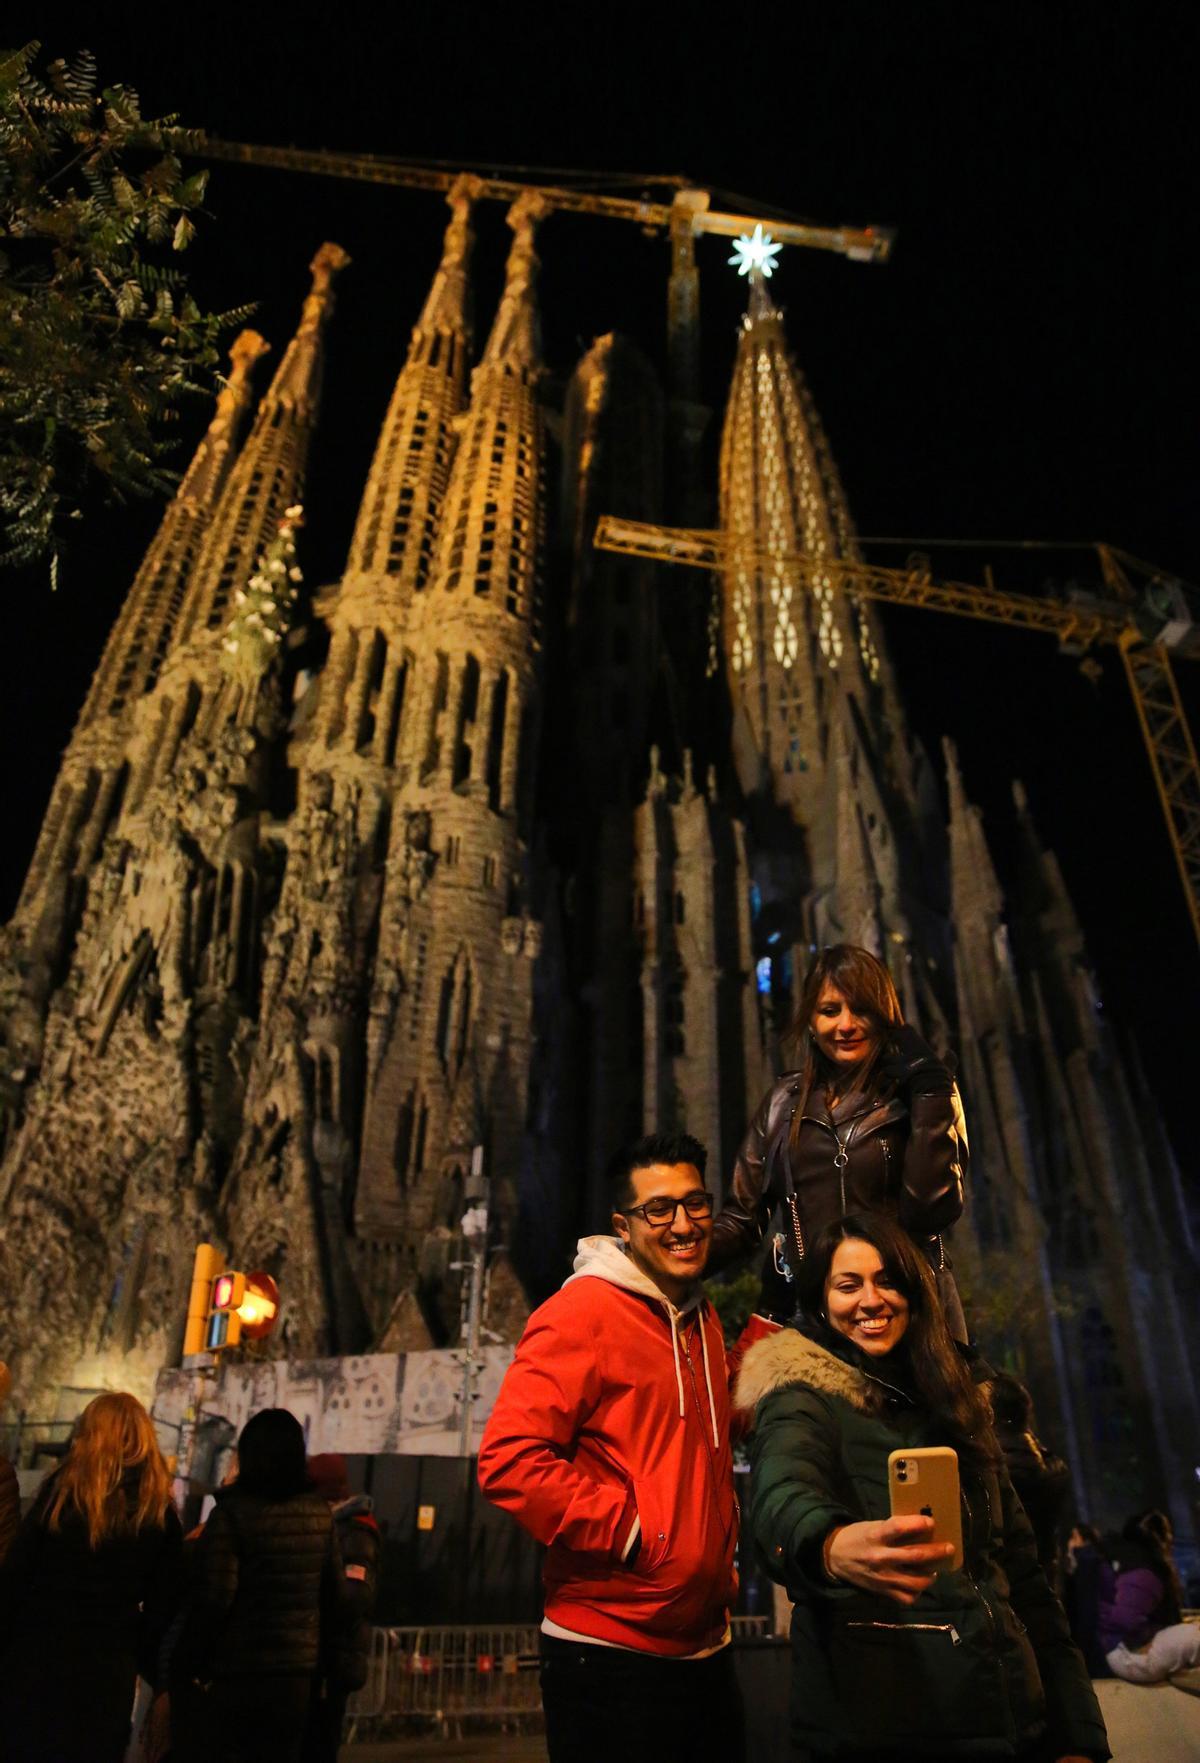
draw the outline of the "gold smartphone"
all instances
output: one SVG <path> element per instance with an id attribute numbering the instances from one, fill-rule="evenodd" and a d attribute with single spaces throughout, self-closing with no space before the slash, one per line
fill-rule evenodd
<path id="1" fill-rule="evenodd" d="M 916 1447 L 891 1452 L 888 1459 L 888 1478 L 892 1517 L 920 1515 L 933 1516 L 935 1528 L 930 1541 L 953 1544 L 954 1552 L 932 1568 L 935 1573 L 959 1570 L 963 1563 L 961 1507 L 957 1452 L 949 1447 Z"/>

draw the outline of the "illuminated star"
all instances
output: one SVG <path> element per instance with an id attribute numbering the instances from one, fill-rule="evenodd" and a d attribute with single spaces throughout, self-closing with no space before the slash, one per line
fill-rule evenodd
<path id="1" fill-rule="evenodd" d="M 756 224 L 752 235 L 742 235 L 736 239 L 733 254 L 728 261 L 732 265 L 737 267 L 739 275 L 748 276 L 756 272 L 769 279 L 776 266 L 774 261 L 781 249 L 781 245 L 772 241 L 769 234 L 764 234 L 761 224 Z"/>

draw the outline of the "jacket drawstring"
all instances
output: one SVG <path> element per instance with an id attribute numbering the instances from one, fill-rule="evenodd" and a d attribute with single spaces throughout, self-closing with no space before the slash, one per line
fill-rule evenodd
<path id="1" fill-rule="evenodd" d="M 671 1324 L 673 1351 L 679 1401 L 679 1416 L 682 1420 L 685 1416 L 685 1398 L 679 1354 L 677 1319 L 677 1313 L 674 1306 L 668 1302 L 667 1307 Z"/>
<path id="2" fill-rule="evenodd" d="M 705 1377 L 710 1409 L 710 1416 L 712 1427 L 714 1449 L 719 1451 L 720 1443 L 716 1419 L 715 1404 L 707 1348 L 706 1333 L 702 1314 L 700 1320 L 700 1330 Z"/>
<path id="3" fill-rule="evenodd" d="M 714 1449 L 719 1450 L 720 1444 L 706 1335 L 702 1313 L 697 1311 L 707 1394 L 709 1403 Z M 666 1300 L 666 1306 L 671 1324 L 674 1361 L 679 1399 L 679 1418 L 685 1418 L 685 1396 L 679 1355 L 678 1312 L 673 1304 Z"/>

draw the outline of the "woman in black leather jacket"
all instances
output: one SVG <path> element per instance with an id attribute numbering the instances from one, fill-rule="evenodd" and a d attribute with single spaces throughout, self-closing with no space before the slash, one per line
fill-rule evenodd
<path id="1" fill-rule="evenodd" d="M 890 973 L 868 950 L 842 943 L 821 951 L 806 977 L 794 1028 L 805 1056 L 801 1068 L 781 1076 L 762 1100 L 739 1151 L 724 1207 L 715 1222 L 708 1267 L 715 1272 L 751 1253 L 762 1241 L 774 1214 L 780 1217 L 764 1273 L 761 1313 L 776 1321 L 786 1321 L 794 1311 L 793 1281 L 808 1244 L 823 1226 L 851 1212 L 881 1212 L 894 1217 L 927 1250 L 952 1333 L 966 1339 L 961 1306 L 938 1234 L 960 1216 L 969 1153 L 961 1101 L 950 1070 L 903 1019 Z"/>

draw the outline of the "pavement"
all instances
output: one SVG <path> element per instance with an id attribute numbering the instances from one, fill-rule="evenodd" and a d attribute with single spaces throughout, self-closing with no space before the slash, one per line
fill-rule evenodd
<path id="1" fill-rule="evenodd" d="M 543 1735 L 497 1734 L 476 1733 L 465 1738 L 431 1739 L 427 1738 L 355 1743 L 343 1747 L 340 1753 L 341 1763 L 435 1763 L 520 1763 L 547 1763 L 547 1754 Z"/>
<path id="2" fill-rule="evenodd" d="M 1169 1684 L 1151 1686 L 1135 1685 L 1114 1679 L 1097 1681 L 1095 1687 L 1108 1729 L 1114 1763 L 1196 1763 L 1200 1756 L 1200 1696 Z"/>
<path id="3" fill-rule="evenodd" d="M 1095 1684 L 1109 1731 L 1114 1763 L 1196 1763 L 1200 1756 L 1200 1696 L 1192 1686 L 1197 1674 L 1189 1672 L 1186 1685 L 1136 1686 L 1112 1679 Z M 548 1763 L 544 1738 L 539 1734 L 478 1733 L 462 1738 L 421 1738 L 358 1742 L 342 1748 L 341 1763 L 467 1763 Z M 781 1730 L 778 1754 L 770 1755 L 756 1748 L 755 1763 L 787 1763 L 786 1733 Z"/>

